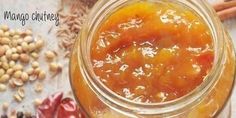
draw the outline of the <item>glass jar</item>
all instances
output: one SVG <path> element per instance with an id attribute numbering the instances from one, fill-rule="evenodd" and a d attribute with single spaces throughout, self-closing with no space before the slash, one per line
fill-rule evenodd
<path id="1" fill-rule="evenodd" d="M 147 117 L 153 117 L 157 118 L 162 117 L 185 118 L 205 118 L 216 117 L 225 118 L 230 117 L 231 113 L 230 98 L 234 84 L 235 70 L 235 54 L 231 39 L 223 27 L 215 12 L 205 0 L 150 0 L 150 2 L 170 2 L 190 8 L 194 12 L 201 16 L 208 26 L 211 32 L 212 37 L 214 41 L 215 60 L 211 71 L 201 85 L 188 94 L 180 98 L 171 101 L 160 103 L 137 103 L 126 99 L 116 94 L 104 86 L 100 80 L 101 79 L 96 78 L 91 65 L 90 52 L 90 46 L 94 35 L 101 22 L 108 17 L 111 13 L 124 6 L 136 2 L 143 1 L 141 0 L 109 0 L 111 1 L 99 0 L 90 13 L 87 20 L 84 25 L 76 42 L 71 56 L 70 65 L 70 79 L 73 92 L 78 103 L 88 117 L 105 118 Z"/>

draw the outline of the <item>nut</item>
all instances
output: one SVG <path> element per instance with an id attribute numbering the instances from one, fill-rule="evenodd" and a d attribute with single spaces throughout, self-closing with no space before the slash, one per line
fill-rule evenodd
<path id="1" fill-rule="evenodd" d="M 29 78 L 30 81 L 34 81 L 37 80 L 37 76 L 33 76 Z"/>
<path id="2" fill-rule="evenodd" d="M 0 92 L 2 92 L 6 91 L 7 88 L 5 84 L 1 84 L 0 82 Z"/>
<path id="3" fill-rule="evenodd" d="M 34 68 L 38 68 L 39 67 L 39 63 L 37 61 L 33 61 L 32 64 L 33 69 Z"/>
<path id="4" fill-rule="evenodd" d="M 6 31 L 4 34 L 5 37 L 9 37 L 10 36 L 10 32 Z"/>
<path id="5" fill-rule="evenodd" d="M 11 42 L 9 38 L 5 37 L 3 37 L 2 39 L 1 37 L 0 44 L 6 44 L 7 45 Z"/>
<path id="6" fill-rule="evenodd" d="M 4 32 L 1 28 L 0 30 L 0 37 L 3 37 L 4 36 Z"/>
<path id="7" fill-rule="evenodd" d="M 24 36 L 24 41 L 27 43 L 31 43 L 33 40 L 32 36 L 26 36 L 25 38 Z"/>
<path id="8" fill-rule="evenodd" d="M 1 68 L 0 69 L 0 77 L 4 75 L 5 74 L 5 70 Z"/>
<path id="9" fill-rule="evenodd" d="M 29 80 L 29 76 L 26 72 L 22 72 L 21 77 L 21 78 L 23 82 L 27 82 Z"/>
<path id="10" fill-rule="evenodd" d="M 29 47 L 29 52 L 30 52 L 34 51 L 36 46 L 35 47 L 35 43 L 31 43 L 27 46 Z"/>
<path id="11" fill-rule="evenodd" d="M 19 64 L 16 64 L 13 68 L 14 72 L 15 71 L 23 70 L 23 66 Z"/>
<path id="12" fill-rule="evenodd" d="M 12 80 L 13 80 L 14 85 L 18 86 L 19 87 L 23 86 L 23 84 L 24 84 L 22 80 L 20 79 L 13 78 Z"/>
<path id="13" fill-rule="evenodd" d="M 28 35 L 32 35 L 32 30 L 28 29 L 25 31 L 26 35 L 30 36 Z"/>
<path id="14" fill-rule="evenodd" d="M 6 70 L 9 69 L 9 64 L 7 62 L 3 62 L 2 64 L 2 68 Z"/>
<path id="15" fill-rule="evenodd" d="M 7 49 L 2 46 L 0 46 L 0 56 L 3 56 L 5 54 L 6 50 Z"/>
<path id="16" fill-rule="evenodd" d="M 60 72 L 62 68 L 62 66 L 60 64 L 53 62 L 49 64 L 49 70 L 52 72 Z"/>
<path id="17" fill-rule="evenodd" d="M 15 71 L 13 75 L 13 77 L 19 79 L 21 77 L 22 71 L 18 70 L 19 71 Z"/>
<path id="18" fill-rule="evenodd" d="M 9 86 L 13 88 L 17 87 L 16 86 L 14 83 L 14 80 L 13 82 L 14 79 L 10 79 L 9 82 Z"/>
<path id="19" fill-rule="evenodd" d="M 6 25 L 2 25 L 1 24 L 0 29 L 4 31 L 8 31 L 9 29 L 10 28 Z"/>
<path id="20" fill-rule="evenodd" d="M 38 76 L 41 70 L 39 67 L 34 69 L 34 74 Z"/>
<path id="21" fill-rule="evenodd" d="M 8 60 L 5 55 L 1 57 L 0 60 L 0 61 L 4 63 L 4 62 L 8 62 Z"/>
<path id="22" fill-rule="evenodd" d="M 12 52 L 12 53 L 16 53 L 17 51 L 17 50 L 15 47 L 11 48 Z"/>
<path id="23" fill-rule="evenodd" d="M 29 55 L 22 53 L 20 56 L 20 61 L 24 63 L 29 63 L 30 59 Z"/>
<path id="24" fill-rule="evenodd" d="M 40 79 L 41 80 L 46 78 L 46 74 L 45 71 L 41 70 L 40 71 L 38 75 L 38 79 Z"/>
<path id="25" fill-rule="evenodd" d="M 3 74 L 5 75 L 1 76 L 0 81 L 0 83 L 4 83 L 8 81 L 10 78 L 11 77 L 7 74 Z"/>
<path id="26" fill-rule="evenodd" d="M 45 56 L 47 60 L 53 60 L 56 56 L 55 52 L 51 51 L 47 51 L 46 53 L 45 51 Z"/>
<path id="27" fill-rule="evenodd" d="M 17 49 L 17 53 L 22 53 L 23 51 L 22 47 L 21 46 L 17 46 L 16 49 Z"/>
<path id="28" fill-rule="evenodd" d="M 15 66 L 15 61 L 10 61 L 9 63 L 9 67 L 12 68 Z"/>
<path id="29" fill-rule="evenodd" d="M 16 54 L 12 54 L 11 59 L 15 61 L 17 61 L 19 58 L 19 54 L 15 53 Z"/>
<path id="30" fill-rule="evenodd" d="M 20 97 L 23 98 L 25 97 L 25 92 L 24 87 L 23 89 L 22 87 L 18 89 L 17 92 Z"/>
<path id="31" fill-rule="evenodd" d="M 34 69 L 32 68 L 28 68 L 30 69 L 27 69 L 26 73 L 29 75 L 32 75 L 34 73 Z"/>
<path id="32" fill-rule="evenodd" d="M 37 107 L 42 104 L 42 100 L 37 98 L 34 100 L 34 105 Z"/>
<path id="33" fill-rule="evenodd" d="M 11 68 L 9 68 L 6 72 L 6 74 L 11 75 L 13 74 L 14 70 Z"/>
<path id="34" fill-rule="evenodd" d="M 32 52 L 31 55 L 32 58 L 36 60 L 40 57 L 39 56 L 36 52 Z"/>
<path id="35" fill-rule="evenodd" d="M 35 47 L 36 45 L 36 49 L 41 49 L 44 45 L 44 41 L 42 39 L 38 39 L 36 42 Z"/>
<path id="36" fill-rule="evenodd" d="M 13 96 L 17 102 L 22 102 L 23 99 L 17 94 L 16 94 Z"/>
<path id="37" fill-rule="evenodd" d="M 29 47 L 28 43 L 24 42 L 22 42 L 21 46 L 23 51 L 27 52 L 29 49 Z"/>

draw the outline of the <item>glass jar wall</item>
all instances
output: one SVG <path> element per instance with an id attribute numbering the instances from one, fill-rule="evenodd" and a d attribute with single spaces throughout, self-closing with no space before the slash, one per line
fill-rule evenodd
<path id="1" fill-rule="evenodd" d="M 91 66 L 90 48 L 93 37 L 100 24 L 111 14 L 115 11 L 129 4 L 132 4 L 136 2 L 140 2 L 142 0 L 114 0 L 109 2 L 101 0 L 95 5 L 90 14 L 87 21 L 83 27 L 74 47 L 70 62 L 70 74 L 71 84 L 75 97 L 80 105 L 87 115 L 89 117 L 95 117 L 108 118 L 112 117 L 116 118 L 129 117 L 166 117 L 187 118 L 200 118 L 220 117 L 226 118 L 230 116 L 230 103 L 229 99 L 233 88 L 235 73 L 235 52 L 231 40 L 229 36 L 222 26 L 215 13 L 204 0 L 195 1 L 187 0 L 179 0 L 175 1 L 167 0 L 163 1 L 159 0 L 152 0 L 147 2 L 171 2 L 177 5 L 190 8 L 195 13 L 199 14 L 206 23 L 211 31 L 211 34 L 214 41 L 215 61 L 211 72 L 206 77 L 206 81 L 203 81 L 201 85 L 188 94 L 175 100 L 162 103 L 157 103 L 149 104 L 133 102 L 116 95 L 103 84 L 95 75 Z"/>

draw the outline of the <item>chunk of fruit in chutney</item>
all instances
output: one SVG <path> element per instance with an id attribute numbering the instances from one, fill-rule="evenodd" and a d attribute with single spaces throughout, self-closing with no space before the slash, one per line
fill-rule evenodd
<path id="1" fill-rule="evenodd" d="M 195 13 L 189 9 L 171 4 L 139 2 L 124 7 L 115 12 L 104 21 L 96 33 L 91 48 L 91 56 L 93 67 L 95 73 L 109 89 L 122 96 L 138 102 L 163 102 L 173 100 L 189 93 L 203 82 L 205 77 L 211 69 L 214 59 L 213 42 L 207 26 L 201 18 Z"/>

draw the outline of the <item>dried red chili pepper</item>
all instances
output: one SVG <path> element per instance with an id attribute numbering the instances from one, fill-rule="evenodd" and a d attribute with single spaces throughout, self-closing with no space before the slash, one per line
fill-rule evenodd
<path id="1" fill-rule="evenodd" d="M 83 114 L 80 112 L 75 102 L 70 98 L 66 98 L 64 99 L 63 99 L 58 107 L 57 111 L 56 116 L 55 118 L 84 118 Z"/>
<path id="2" fill-rule="evenodd" d="M 53 95 L 48 97 L 48 99 L 47 97 L 39 107 L 38 105 L 36 117 L 39 118 L 53 118 L 58 107 L 61 102 L 63 95 L 63 93 L 57 93 Z"/>

